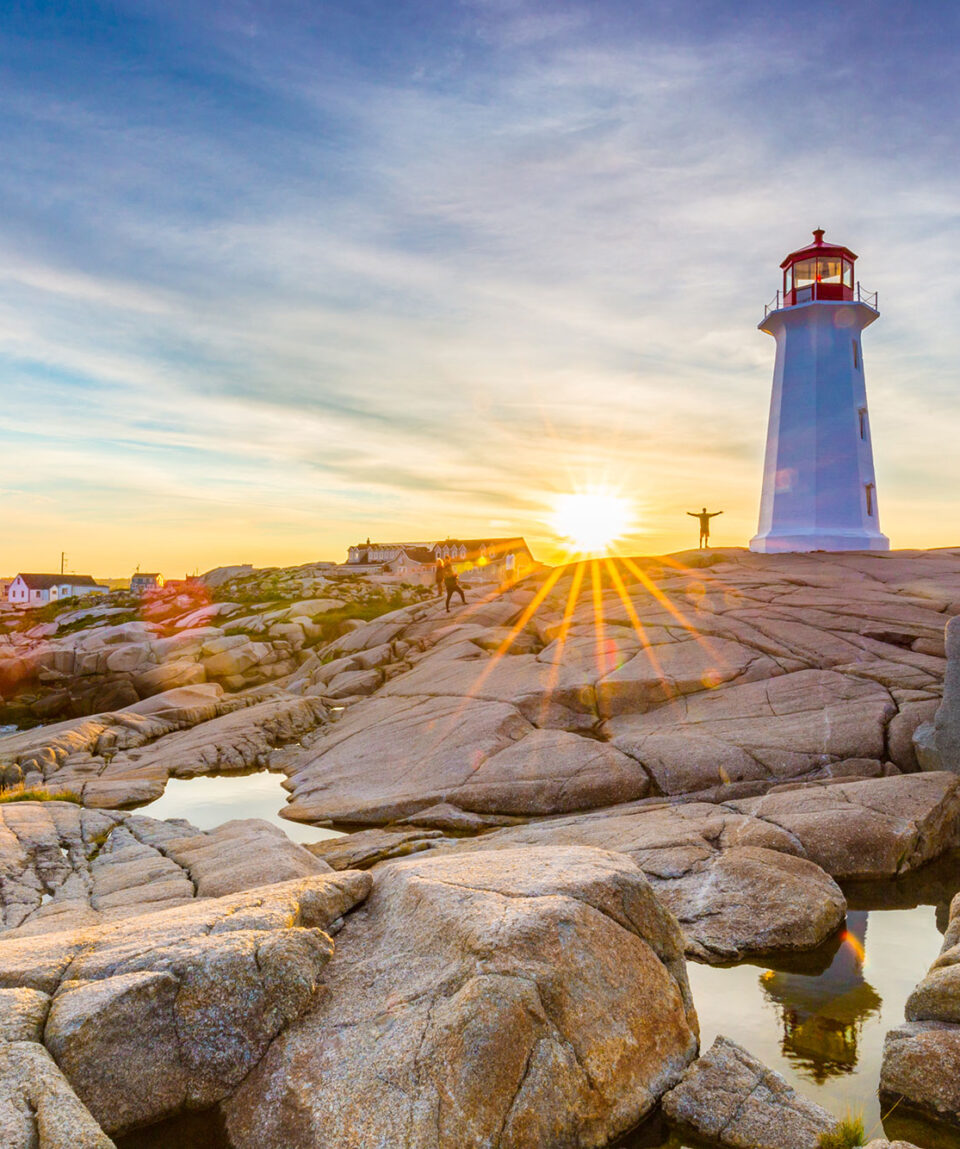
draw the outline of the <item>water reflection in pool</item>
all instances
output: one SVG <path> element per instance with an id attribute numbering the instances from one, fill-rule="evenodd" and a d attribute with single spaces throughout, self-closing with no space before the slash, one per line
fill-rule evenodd
<path id="1" fill-rule="evenodd" d="M 325 838 L 340 836 L 338 831 L 296 823 L 280 817 L 279 812 L 289 796 L 282 786 L 283 775 L 275 772 L 253 771 L 249 772 L 200 776 L 189 779 L 170 779 L 162 796 L 149 804 L 137 808 L 136 812 L 160 819 L 184 818 L 200 829 L 209 830 L 228 820 L 243 818 L 261 818 L 281 827 L 295 842 L 313 842 Z"/>

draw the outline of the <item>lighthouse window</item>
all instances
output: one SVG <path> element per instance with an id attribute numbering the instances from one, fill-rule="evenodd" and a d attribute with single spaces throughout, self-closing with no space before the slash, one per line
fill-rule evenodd
<path id="1" fill-rule="evenodd" d="M 861 440 L 866 439 L 867 410 L 864 406 L 858 409 L 859 423 L 859 432 Z"/>
<path id="2" fill-rule="evenodd" d="M 793 268 L 795 285 L 798 289 L 812 284 L 816 282 L 817 268 L 817 260 L 804 260 L 796 263 Z"/>
<path id="3" fill-rule="evenodd" d="M 851 261 L 843 260 L 843 285 L 852 289 L 853 283 L 853 265 Z"/>
<path id="4" fill-rule="evenodd" d="M 818 261 L 817 277 L 818 282 L 831 283 L 841 283 L 841 260 L 837 258 L 825 258 L 821 257 Z"/>
<path id="5" fill-rule="evenodd" d="M 853 364 L 855 369 L 859 369 L 859 350 L 857 340 L 852 340 Z"/>
<path id="6" fill-rule="evenodd" d="M 865 485 L 867 515 L 872 517 L 874 513 L 874 497 L 874 484 L 870 483 Z"/>

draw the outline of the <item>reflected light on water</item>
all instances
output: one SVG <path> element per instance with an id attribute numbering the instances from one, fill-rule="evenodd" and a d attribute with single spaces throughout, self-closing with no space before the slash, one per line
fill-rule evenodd
<path id="1" fill-rule="evenodd" d="M 338 831 L 297 823 L 280 817 L 279 810 L 287 803 L 288 795 L 282 785 L 283 775 L 262 770 L 202 776 L 186 779 L 170 778 L 161 798 L 136 809 L 136 813 L 159 819 L 183 818 L 202 830 L 210 830 L 230 819 L 260 818 L 279 826 L 293 841 L 309 843 L 340 835 Z"/>
<path id="2" fill-rule="evenodd" d="M 879 1013 L 882 1003 L 880 996 L 864 978 L 863 971 L 868 914 L 861 911 L 848 913 L 847 928 L 828 968 L 816 976 L 767 970 L 759 979 L 764 993 L 777 1009 L 782 1027 L 781 1053 L 818 1084 L 822 1084 L 827 1078 L 852 1073 L 857 1064 L 859 1042 L 864 1020 Z"/>

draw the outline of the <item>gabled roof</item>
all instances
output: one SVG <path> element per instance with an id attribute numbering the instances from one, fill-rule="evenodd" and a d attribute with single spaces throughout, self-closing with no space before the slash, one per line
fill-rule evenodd
<path id="1" fill-rule="evenodd" d="M 464 546 L 470 551 L 478 550 L 483 547 L 500 551 L 519 546 L 529 551 L 524 539 L 518 536 L 512 537 L 475 539 L 448 538 L 436 543 L 432 549 L 454 546 Z"/>
<path id="2" fill-rule="evenodd" d="M 419 563 L 429 564 L 435 562 L 435 556 L 432 548 L 421 546 L 408 546 L 403 548 L 403 553 L 412 560 Z"/>
<path id="3" fill-rule="evenodd" d="M 75 586 L 84 586 L 95 587 L 99 585 L 92 577 L 87 575 L 62 574 L 49 574 L 21 573 L 17 576 L 22 579 L 28 588 L 37 590 L 48 589 L 64 585 Z"/>
<path id="4" fill-rule="evenodd" d="M 137 571 L 130 577 L 133 579 L 156 579 L 160 577 L 159 572 L 150 573 L 146 572 L 141 572 Z"/>

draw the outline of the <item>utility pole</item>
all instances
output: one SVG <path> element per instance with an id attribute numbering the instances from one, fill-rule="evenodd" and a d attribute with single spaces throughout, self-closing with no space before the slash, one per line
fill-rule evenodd
<path id="1" fill-rule="evenodd" d="M 65 572 L 65 562 L 66 556 L 64 552 L 61 552 L 61 576 L 63 576 Z"/>

